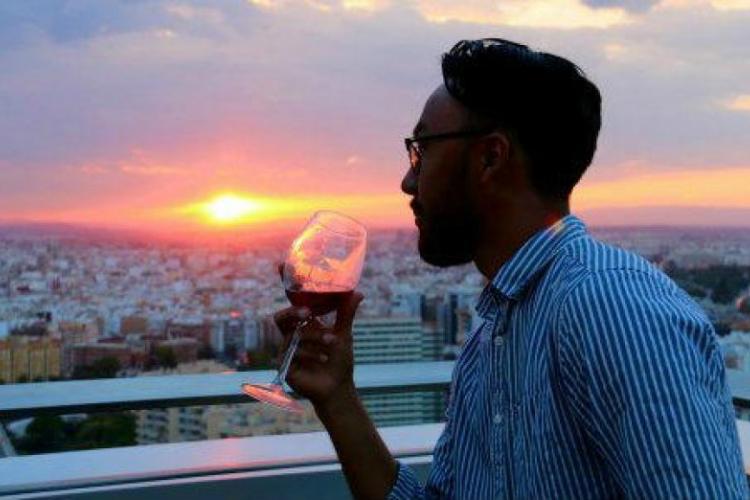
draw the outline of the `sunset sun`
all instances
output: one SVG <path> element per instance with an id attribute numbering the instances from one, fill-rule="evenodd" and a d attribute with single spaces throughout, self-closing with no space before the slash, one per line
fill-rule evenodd
<path id="1" fill-rule="evenodd" d="M 219 224 L 229 224 L 241 222 L 263 211 L 264 207 L 263 203 L 253 199 L 232 194 L 221 194 L 201 205 L 201 210 L 204 216 L 210 221 Z"/>

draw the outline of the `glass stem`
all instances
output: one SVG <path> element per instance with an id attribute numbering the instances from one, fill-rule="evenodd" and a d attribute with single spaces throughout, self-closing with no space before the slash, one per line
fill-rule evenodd
<path id="1" fill-rule="evenodd" d="M 279 385 L 283 385 L 285 382 L 288 370 L 290 366 L 300 341 L 300 331 L 310 322 L 310 318 L 308 318 L 298 324 L 294 332 L 288 348 L 285 354 L 281 365 L 272 384 Z"/>

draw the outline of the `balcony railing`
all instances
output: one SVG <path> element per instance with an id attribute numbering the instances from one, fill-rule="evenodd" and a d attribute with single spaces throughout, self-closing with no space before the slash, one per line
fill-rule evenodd
<path id="1" fill-rule="evenodd" d="M 229 498 L 275 499 L 292 498 L 350 498 L 331 443 L 324 432 L 176 443 L 0 458 L 0 495 L 16 498 L 110 498 L 114 499 Z M 9 385 L 0 387 L 0 422 L 44 414 L 59 414 L 249 402 L 236 390 L 245 381 L 268 381 L 273 374 L 267 371 L 204 375 L 171 376 Z M 449 384 L 453 364 L 449 361 L 379 365 L 362 365 L 355 370 L 355 381 L 362 394 L 441 390 Z M 412 465 L 423 480 L 428 473 L 433 446 L 443 427 L 440 423 L 383 428 L 380 432 L 389 448 L 396 457 Z M 750 409 L 750 375 L 729 371 L 729 382 L 737 409 Z M 750 422 L 738 421 L 746 471 L 750 472 Z"/>

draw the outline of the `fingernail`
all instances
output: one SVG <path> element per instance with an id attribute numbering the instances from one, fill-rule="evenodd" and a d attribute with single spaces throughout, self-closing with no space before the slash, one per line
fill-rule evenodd
<path id="1" fill-rule="evenodd" d="M 328 333 L 323 335 L 322 340 L 324 344 L 329 345 L 333 343 L 336 339 L 335 335 Z"/>
<path id="2" fill-rule="evenodd" d="M 325 354 L 320 354 L 319 358 L 321 362 L 325 363 L 329 359 L 327 355 Z"/>

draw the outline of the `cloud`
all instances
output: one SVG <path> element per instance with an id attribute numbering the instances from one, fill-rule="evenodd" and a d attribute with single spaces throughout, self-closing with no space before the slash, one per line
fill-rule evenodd
<path id="1" fill-rule="evenodd" d="M 603 8 L 609 8 L 618 7 L 633 12 L 644 12 L 659 3 L 659 0 L 581 0 L 584 4 L 596 9 Z"/>
<path id="2" fill-rule="evenodd" d="M 656 7 L 660 10 L 671 9 L 701 8 L 708 7 L 720 12 L 735 11 L 750 10 L 750 0 L 661 0 Z"/>
<path id="3" fill-rule="evenodd" d="M 750 112 L 750 94 L 743 94 L 737 96 L 733 98 L 722 102 L 723 107 L 727 109 L 732 111 L 745 112 Z"/>
<path id="4" fill-rule="evenodd" d="M 175 3 L 166 5 L 164 9 L 166 12 L 180 19 L 189 21 L 202 20 L 206 20 L 213 23 L 222 23 L 225 19 L 223 12 L 217 8 L 199 7 L 186 4 Z"/>
<path id="5" fill-rule="evenodd" d="M 417 0 L 417 8 L 429 21 L 442 23 L 453 21 L 476 24 L 520 27 L 566 29 L 596 28 L 601 29 L 629 23 L 631 19 L 626 9 L 620 6 L 594 8 L 577 0 L 508 0 L 501 2 L 486 2 L 482 0 L 471 0 L 458 3 L 452 0 L 441 0 L 435 1 Z"/>
<path id="6" fill-rule="evenodd" d="M 427 21 L 437 23 L 455 22 L 488 25 L 565 29 L 594 28 L 605 28 L 630 22 L 628 11 L 639 11 L 626 2 L 619 3 L 612 1 L 613 5 L 605 5 L 606 1 L 583 0 L 505 0 L 501 2 L 488 2 L 484 0 L 466 0 L 462 2 L 455 2 L 451 0 L 413 0 L 412 4 L 405 4 L 407 9 L 414 9 Z M 262 9 L 273 11 L 306 7 L 329 13 L 373 13 L 394 8 L 394 3 L 390 0 L 247 0 L 248 3 Z M 647 3 L 649 0 L 641 0 L 637 3 Z"/>
<path id="7" fill-rule="evenodd" d="M 109 173 L 110 171 L 108 168 L 100 165 L 96 165 L 92 164 L 93 165 L 84 165 L 75 169 L 79 172 L 88 175 L 101 175 Z"/>
<path id="8" fill-rule="evenodd" d="M 263 9 L 277 10 L 283 8 L 291 8 L 308 7 L 321 12 L 343 11 L 362 12 L 375 12 L 391 6 L 391 0 L 247 0 L 248 3 L 256 7 Z"/>
<path id="9" fill-rule="evenodd" d="M 574 206 L 578 209 L 589 209 L 606 207 L 653 206 L 679 206 L 734 207 L 750 208 L 750 199 L 747 195 L 747 187 L 750 183 L 750 167 L 734 167 L 730 168 L 715 168 L 661 172 L 631 175 L 616 179 L 599 182 L 590 182 L 586 180 L 574 191 Z"/>
<path id="10" fill-rule="evenodd" d="M 345 10 L 358 11 L 373 12 L 384 9 L 390 6 L 391 2 L 387 0 L 341 0 L 341 5 Z"/>
<path id="11" fill-rule="evenodd" d="M 149 176 L 160 176 L 181 174 L 184 173 L 183 169 L 175 167 L 159 165 L 123 165 L 118 169 L 122 172 L 127 174 Z"/>
<path id="12" fill-rule="evenodd" d="M 74 42 L 106 34 L 119 33 L 142 29 L 158 25 L 163 15 L 159 15 L 161 8 L 156 1 L 128 2 L 108 2 L 93 0 L 26 0 L 21 2 L 10 1 L 0 3 L 0 33 L 4 42 L 16 42 L 16 46 L 43 35 L 56 42 Z"/>
<path id="13" fill-rule="evenodd" d="M 674 1 L 649 10 L 576 0 L 543 0 L 465 1 L 359 2 L 359 9 L 346 9 L 342 0 L 265 1 L 265 8 L 254 2 L 170 0 L 31 2 L 0 2 L 0 201 L 4 207 L 45 205 L 50 210 L 85 199 L 129 199 L 142 192 L 182 199 L 201 189 L 243 187 L 265 193 L 395 192 L 407 165 L 400 138 L 412 128 L 426 97 L 441 80 L 439 56 L 459 39 L 498 35 L 571 58 L 600 86 L 604 99 L 604 122 L 597 159 L 586 177 L 591 181 L 611 180 L 627 161 L 638 161 L 646 171 L 707 170 L 714 165 L 745 165 L 750 133 L 740 82 L 750 81 L 747 11 L 718 9 L 730 0 L 689 0 L 696 8 L 681 8 Z M 150 153 L 144 157 L 131 153 L 136 146 Z M 85 166 L 73 176 L 68 165 Z M 98 174 L 95 164 L 108 170 Z"/>
<path id="14" fill-rule="evenodd" d="M 725 11 L 742 10 L 750 10 L 750 0 L 712 0 L 711 5 L 715 8 L 719 10 Z"/>

